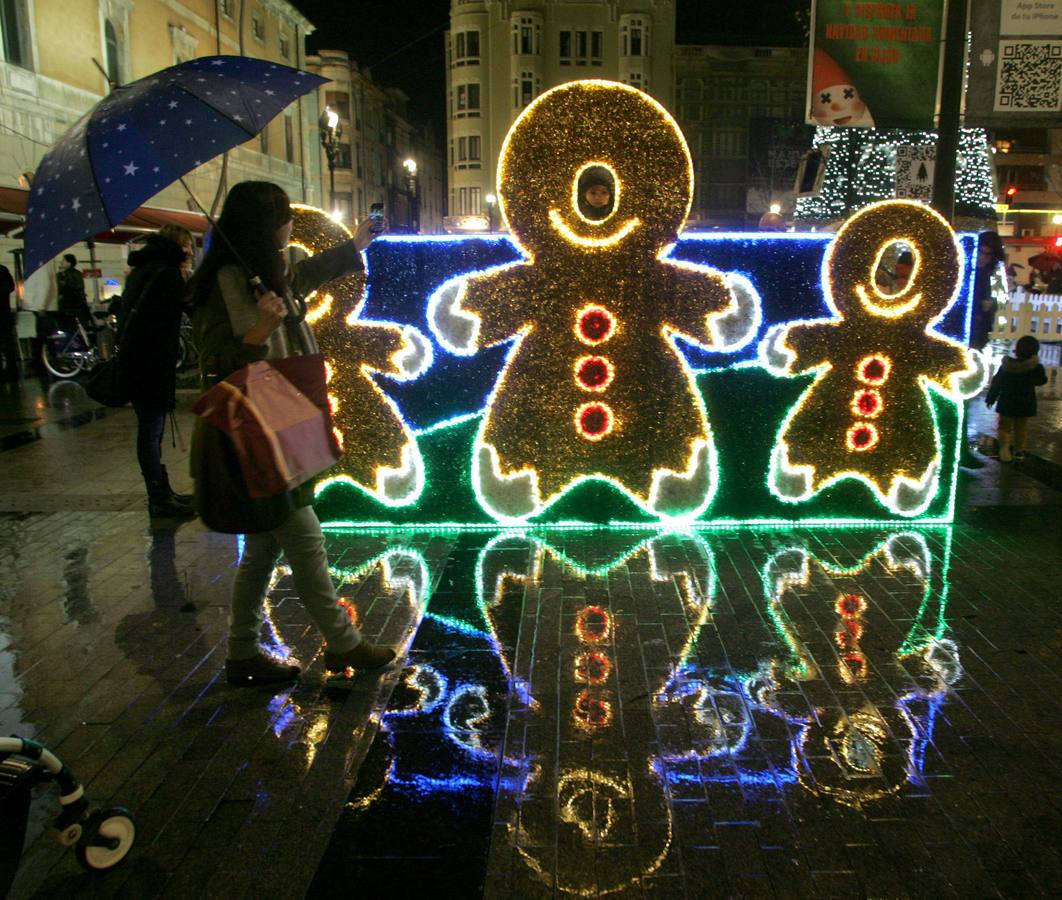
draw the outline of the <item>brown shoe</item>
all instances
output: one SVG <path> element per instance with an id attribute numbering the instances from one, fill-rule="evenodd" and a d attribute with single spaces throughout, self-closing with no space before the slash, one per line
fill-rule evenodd
<path id="1" fill-rule="evenodd" d="M 296 680 L 301 671 L 299 666 L 287 663 L 261 652 L 257 656 L 246 659 L 227 659 L 225 664 L 226 676 L 229 684 L 244 686 L 285 683 Z"/>
<path id="2" fill-rule="evenodd" d="M 391 648 L 373 644 L 365 639 L 352 650 L 337 653 L 326 650 L 324 656 L 326 669 L 334 672 L 343 671 L 348 668 L 369 670 L 383 668 L 396 659 L 396 652 Z"/>

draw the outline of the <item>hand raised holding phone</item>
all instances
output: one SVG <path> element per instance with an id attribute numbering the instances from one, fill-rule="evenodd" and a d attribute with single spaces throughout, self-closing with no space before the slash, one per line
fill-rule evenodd
<path id="1" fill-rule="evenodd" d="M 385 229 L 385 223 L 383 215 L 383 203 L 374 203 L 370 208 L 370 214 L 362 220 L 355 232 L 354 237 L 355 246 L 360 250 L 364 250 L 371 242 L 379 234 Z"/>

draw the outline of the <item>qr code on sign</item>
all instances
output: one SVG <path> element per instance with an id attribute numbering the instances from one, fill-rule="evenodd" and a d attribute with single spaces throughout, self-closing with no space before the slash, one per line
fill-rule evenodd
<path id="1" fill-rule="evenodd" d="M 1062 41 L 1001 41 L 997 80 L 996 111 L 1019 112 L 1046 112 L 1062 110 Z"/>

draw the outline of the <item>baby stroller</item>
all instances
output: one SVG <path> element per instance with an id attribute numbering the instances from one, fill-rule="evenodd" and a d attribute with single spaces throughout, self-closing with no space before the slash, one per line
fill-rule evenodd
<path id="1" fill-rule="evenodd" d="M 53 753 L 34 741 L 15 737 L 0 737 L 0 870 L 0 897 L 6 896 L 15 876 L 24 841 L 32 787 L 55 779 L 59 787 L 61 810 L 53 825 L 61 845 L 75 847 L 76 858 L 86 869 L 97 870 L 109 869 L 126 857 L 135 839 L 135 827 L 129 810 L 115 806 L 90 811 L 81 784 Z"/>

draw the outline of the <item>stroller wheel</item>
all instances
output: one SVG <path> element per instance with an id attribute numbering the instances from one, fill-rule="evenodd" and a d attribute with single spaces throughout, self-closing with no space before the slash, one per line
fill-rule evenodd
<path id="1" fill-rule="evenodd" d="M 103 870 L 111 868 L 121 862 L 129 852 L 135 840 L 135 828 L 131 813 L 125 808 L 116 806 L 96 810 L 90 813 L 84 822 L 82 836 L 76 847 L 77 859 L 84 868 L 92 870 Z"/>

